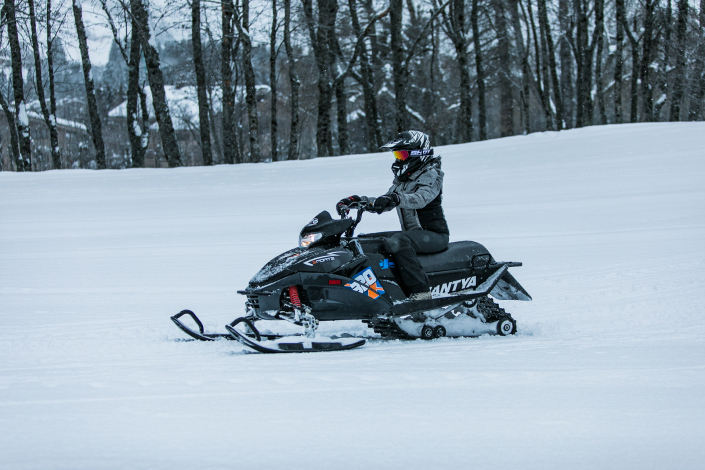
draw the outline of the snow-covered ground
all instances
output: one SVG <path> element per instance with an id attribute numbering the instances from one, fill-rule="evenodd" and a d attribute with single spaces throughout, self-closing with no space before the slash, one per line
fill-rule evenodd
<path id="1" fill-rule="evenodd" d="M 540 134 L 441 148 L 445 173 L 444 205 L 453 240 L 473 239 L 486 245 L 497 259 L 525 262 L 511 272 L 533 296 L 534 302 L 502 302 L 518 321 L 518 336 L 371 343 L 357 350 L 338 353 L 270 356 L 247 354 L 235 342 L 188 343 L 168 318 L 183 308 L 194 309 L 214 332 L 243 312 L 244 299 L 236 293 L 267 260 L 295 245 L 299 229 L 323 208 L 332 211 L 336 200 L 351 194 L 379 195 L 390 185 L 390 155 L 370 155 L 265 164 L 192 168 L 107 171 L 53 171 L 35 174 L 0 174 L 0 469 L 183 469 L 544 468 L 699 469 L 705 464 L 705 123 L 678 123 L 609 126 Z M 394 229 L 398 223 L 394 214 L 365 217 L 362 231 Z M 325 324 L 322 331 L 364 332 L 361 323 Z"/>

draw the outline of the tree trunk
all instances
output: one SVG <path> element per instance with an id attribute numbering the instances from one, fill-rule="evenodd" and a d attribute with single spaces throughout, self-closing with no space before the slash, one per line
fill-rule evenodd
<path id="1" fill-rule="evenodd" d="M 468 69 L 467 42 L 465 34 L 465 0 L 452 0 L 450 3 L 450 11 L 448 17 L 443 15 L 446 30 L 455 49 L 460 78 L 459 89 L 460 101 L 458 125 L 461 142 L 471 142 L 473 138 L 472 103 L 470 74 Z"/>
<path id="2" fill-rule="evenodd" d="M 291 33 L 290 29 L 291 13 L 291 0 L 284 0 L 285 15 L 284 32 L 284 40 L 288 61 L 289 69 L 288 69 L 291 91 L 291 101 L 290 105 L 291 111 L 291 125 L 287 160 L 298 160 L 299 156 L 299 151 L 298 146 L 300 133 L 299 126 L 300 113 L 299 108 L 299 94 L 300 82 L 296 72 L 294 52 L 291 42 Z"/>
<path id="3" fill-rule="evenodd" d="M 81 56 L 87 100 L 88 110 L 91 128 L 91 136 L 96 152 L 95 161 L 98 169 L 106 169 L 106 163 L 105 148 L 102 133 L 102 124 L 99 115 L 93 80 L 85 30 L 82 18 L 82 7 L 79 0 L 73 0 L 73 12 Z"/>
<path id="4" fill-rule="evenodd" d="M 243 48 L 243 63 L 245 79 L 246 99 L 246 105 L 248 112 L 249 124 L 250 162 L 260 162 L 260 149 L 257 106 L 255 76 L 252 64 L 252 44 L 249 29 L 249 0 L 243 0 L 242 7 L 241 24 L 240 19 L 236 18 L 236 24 L 239 31 L 240 38 Z"/>
<path id="5" fill-rule="evenodd" d="M 477 77 L 478 97 L 478 108 L 479 140 L 483 141 L 487 139 L 487 111 L 485 99 L 485 76 L 483 64 L 483 57 L 481 45 L 480 31 L 478 21 L 479 13 L 478 0 L 472 0 L 472 7 L 471 18 L 472 30 L 475 53 L 475 60 Z"/>
<path id="6" fill-rule="evenodd" d="M 350 153 L 350 146 L 347 125 L 347 107 L 346 109 L 347 98 L 344 87 L 344 79 L 336 82 L 335 88 L 337 116 L 338 132 L 338 142 L 340 155 L 346 155 Z"/>
<path id="7" fill-rule="evenodd" d="M 141 48 L 140 41 L 138 37 L 138 26 L 133 15 L 132 20 L 132 37 L 130 43 L 130 53 L 128 62 L 128 78 L 126 112 L 127 116 L 126 120 L 128 129 L 128 136 L 130 143 L 132 159 L 131 167 L 136 168 L 140 168 L 144 167 L 145 155 L 145 149 L 142 144 L 142 135 L 143 131 L 140 127 L 138 109 L 139 111 L 139 96 L 140 92 L 139 77 L 140 73 L 139 69 L 141 54 Z"/>
<path id="8" fill-rule="evenodd" d="M 530 69 L 528 59 L 528 49 L 525 44 L 521 24 L 519 10 L 519 0 L 509 0 L 511 19 L 518 51 L 521 60 L 522 72 L 522 86 L 521 99 L 524 133 L 527 134 L 531 133 L 529 100 L 530 98 L 530 84 L 531 80 L 530 73 Z"/>
<path id="9" fill-rule="evenodd" d="M 277 143 L 277 86 L 276 69 L 277 49 L 276 45 L 277 29 L 277 5 L 276 0 L 272 0 L 272 24 L 270 38 L 270 125 L 271 159 L 273 162 L 278 160 Z"/>
<path id="10" fill-rule="evenodd" d="M 45 98 L 44 87 L 42 76 L 42 69 L 36 25 L 36 18 L 34 4 L 34 0 L 28 0 L 32 46 L 34 58 L 36 85 L 36 90 L 45 123 L 49 131 L 53 169 L 61 169 L 61 162 L 60 151 L 58 141 L 58 133 L 56 123 L 56 117 L 50 114 Z M 51 5 L 49 1 L 47 3 L 47 15 L 50 15 Z"/>
<path id="11" fill-rule="evenodd" d="M 360 82 L 363 92 L 365 115 L 365 120 L 367 135 L 367 143 L 368 151 L 372 152 L 382 145 L 382 142 L 376 96 L 374 90 L 374 75 L 367 52 L 367 45 L 363 42 L 361 49 L 360 55 L 361 77 Z M 355 0 L 349 0 L 349 6 L 353 28 L 356 37 L 360 36 L 362 31 L 356 9 Z"/>
<path id="12" fill-rule="evenodd" d="M 640 93 L 641 92 L 643 108 L 643 119 L 651 123 L 654 119 L 653 108 L 654 107 L 653 98 L 652 74 L 650 71 L 650 66 L 653 60 L 655 51 L 655 43 L 653 35 L 655 17 L 654 13 L 657 0 L 645 0 L 644 5 L 644 18 L 643 49 L 639 74 L 639 78 L 641 81 Z"/>
<path id="13" fill-rule="evenodd" d="M 138 168 L 144 167 L 144 156 L 147 145 L 143 143 L 143 132 L 139 125 L 138 114 L 139 96 L 141 92 L 139 84 L 139 65 L 141 54 L 140 40 L 136 37 L 138 28 L 135 17 L 131 15 L 131 25 L 132 37 L 130 41 L 130 47 L 129 56 L 122 44 L 120 39 L 118 30 L 114 23 L 110 9 L 107 4 L 106 0 L 100 0 L 101 5 L 106 16 L 113 34 L 115 44 L 117 45 L 128 68 L 128 77 L 126 111 L 126 119 L 127 129 L 131 150 L 131 168 Z M 146 128 L 148 129 L 148 122 Z"/>
<path id="14" fill-rule="evenodd" d="M 637 40 L 632 33 L 625 16 L 623 26 L 629 40 L 632 58 L 632 67 L 630 83 L 630 122 L 637 122 L 638 116 L 638 80 L 637 80 L 640 63 L 638 44 Z M 635 20 L 634 29 L 637 30 L 636 19 Z"/>
<path id="15" fill-rule="evenodd" d="M 597 106 L 599 114 L 598 123 L 603 125 L 607 123 L 604 94 L 602 67 L 603 63 L 602 58 L 604 46 L 604 0 L 596 0 L 595 5 L 595 26 L 594 35 L 597 41 L 595 63 L 595 79 Z"/>
<path id="16" fill-rule="evenodd" d="M 10 47 L 13 91 L 15 108 L 15 123 L 16 127 L 19 151 L 16 161 L 16 171 L 20 172 L 32 170 L 31 163 L 31 146 L 29 122 L 24 100 L 21 49 L 17 27 L 16 12 L 14 0 L 5 0 L 3 10 L 3 15 L 7 19 L 7 24 Z"/>
<path id="17" fill-rule="evenodd" d="M 200 0 L 192 0 L 192 40 L 193 56 L 197 87 L 197 91 L 199 115 L 199 129 L 203 163 L 204 165 L 209 166 L 213 164 L 208 107 L 207 86 L 206 77 L 201 40 L 201 13 Z"/>
<path id="18" fill-rule="evenodd" d="M 623 123 L 622 85 L 623 69 L 624 28 L 625 16 L 625 11 L 624 0 L 616 0 L 616 46 L 615 55 L 614 78 L 614 88 L 613 95 L 615 119 L 615 123 L 619 124 Z"/>
<path id="19" fill-rule="evenodd" d="M 224 163 L 229 164 L 239 163 L 236 158 L 236 145 L 235 128 L 233 120 L 235 95 L 232 84 L 232 75 L 233 73 L 231 64 L 232 42 L 233 36 L 232 23 L 234 12 L 234 6 L 232 0 L 224 0 L 221 5 L 222 23 L 221 61 L 222 95 L 222 123 Z"/>
<path id="20" fill-rule="evenodd" d="M 564 128 L 570 128 L 574 126 L 574 120 L 575 112 L 574 108 L 575 96 L 575 89 L 573 85 L 573 61 L 570 44 L 568 38 L 572 29 L 570 18 L 570 11 L 569 0 L 559 0 L 558 17 L 561 36 L 559 44 L 559 54 L 561 74 L 560 81 L 560 90 L 563 113 Z"/>
<path id="21" fill-rule="evenodd" d="M 537 0 L 538 10 L 539 25 L 541 48 L 541 75 L 543 82 L 543 103 L 546 114 L 546 118 L 547 130 L 555 130 L 556 126 L 554 122 L 554 116 L 553 109 L 551 105 L 551 82 L 549 68 L 549 61 L 548 40 L 547 36 L 550 36 L 549 25 L 548 27 L 545 1 Z M 544 10 L 542 13 L 542 5 Z"/>
<path id="22" fill-rule="evenodd" d="M 150 44 L 150 34 L 148 18 L 148 13 L 141 0 L 130 0 L 132 14 L 137 18 L 138 33 L 146 63 L 148 79 L 152 93 L 153 105 L 162 143 L 163 150 L 168 163 L 169 167 L 181 167 L 182 163 L 175 132 L 171 118 L 165 92 L 163 75 L 161 70 L 158 52 L 155 47 Z"/>
<path id="23" fill-rule="evenodd" d="M 533 33 L 534 41 L 534 52 L 536 59 L 536 88 L 542 107 L 547 129 L 552 130 L 552 125 L 553 119 L 550 107 L 550 101 L 549 90 L 546 88 L 547 82 L 544 78 L 547 74 L 547 67 L 543 67 L 546 62 L 546 57 L 541 55 L 540 46 L 540 39 L 536 29 L 531 0 L 527 0 L 527 10 L 530 23 L 530 31 Z M 527 31 L 529 28 L 527 24 Z"/>
<path id="24" fill-rule="evenodd" d="M 17 162 L 20 161 L 20 157 L 19 144 L 17 134 L 17 130 L 14 116 L 1 90 L 0 91 L 0 107 L 4 113 L 8 124 L 10 136 L 10 150 L 13 161 Z M 0 160 L 2 157 L 1 148 L 0 150 Z"/>
<path id="25" fill-rule="evenodd" d="M 495 27 L 497 32 L 499 73 L 498 80 L 500 104 L 500 136 L 509 136 L 514 134 L 512 85 L 512 81 L 510 77 L 511 65 L 511 43 L 509 38 L 506 15 L 505 0 L 494 0 L 495 12 Z"/>
<path id="26" fill-rule="evenodd" d="M 697 51 L 693 86 L 694 90 L 692 95 L 688 118 L 689 121 L 696 121 L 699 117 L 705 97 L 705 0 L 700 0 L 699 24 L 700 28 L 699 33 L 699 38 L 700 42 Z"/>
<path id="27" fill-rule="evenodd" d="M 55 77 L 53 57 L 53 44 L 51 22 L 51 0 L 47 0 L 46 24 L 47 50 L 47 70 L 49 78 L 49 107 L 50 115 L 56 119 L 57 109 L 55 87 Z M 62 168 L 61 154 L 60 149 L 57 153 L 59 157 L 58 166 L 55 163 L 55 168 L 60 169 Z M 58 145 L 58 130 L 57 132 L 57 147 Z"/>
<path id="28" fill-rule="evenodd" d="M 555 127 L 560 131 L 563 127 L 563 108 L 560 88 L 558 77 L 554 43 L 550 26 L 548 19 L 546 4 L 546 0 L 539 0 L 539 6 L 540 24 L 544 32 L 543 34 L 545 38 L 547 47 L 546 54 L 552 85 L 551 87 L 553 92 L 555 105 Z"/>
<path id="29" fill-rule="evenodd" d="M 670 122 L 680 121 L 681 102 L 684 96 L 686 77 L 686 49 L 687 45 L 686 41 L 688 14 L 688 0 L 678 0 L 678 10 L 676 60 L 676 65 L 670 114 Z"/>
<path id="30" fill-rule="evenodd" d="M 330 115 L 332 104 L 331 72 L 330 68 L 332 61 L 330 43 L 333 33 L 334 35 L 335 18 L 337 14 L 337 5 L 336 0 L 318 0 L 318 14 L 317 27 L 313 17 L 312 0 L 302 0 L 306 20 L 319 74 L 318 81 L 318 106 L 316 140 L 318 157 L 325 157 L 333 154 Z"/>
<path id="31" fill-rule="evenodd" d="M 589 10 L 585 0 L 574 0 L 574 6 L 576 21 L 576 46 L 577 80 L 576 86 L 577 92 L 577 100 L 576 127 L 582 127 L 591 124 L 592 110 L 591 90 L 592 62 L 592 52 L 589 43 Z M 601 0 L 596 0 L 596 3 Z"/>
<path id="32" fill-rule="evenodd" d="M 404 47 L 402 33 L 403 4 L 402 0 L 390 0 L 390 34 L 391 64 L 393 72 L 394 82 L 395 104 L 395 113 L 396 133 L 401 132 L 407 129 L 408 125 L 406 115 L 405 77 L 402 71 L 404 52 Z"/>

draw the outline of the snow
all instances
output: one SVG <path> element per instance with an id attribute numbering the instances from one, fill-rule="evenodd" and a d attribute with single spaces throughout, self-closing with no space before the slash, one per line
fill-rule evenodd
<path id="1" fill-rule="evenodd" d="M 199 120 L 197 90 L 195 86 L 186 86 L 178 88 L 172 85 L 167 85 L 164 88 L 173 122 L 175 128 L 180 130 L 187 129 L 198 126 Z M 127 117 L 127 100 L 123 102 L 108 112 L 108 117 Z M 151 117 L 153 115 L 152 95 L 151 90 L 148 86 L 145 91 L 148 109 Z M 212 98 L 214 103 L 221 103 L 221 91 L 219 87 L 212 88 Z M 216 112 L 220 111 L 219 107 L 215 107 Z"/>
<path id="2" fill-rule="evenodd" d="M 18 111 L 18 120 L 20 124 L 24 127 L 28 127 L 29 125 L 29 121 L 24 101 L 19 102 Z"/>
<path id="3" fill-rule="evenodd" d="M 58 125 L 66 127 L 70 127 L 82 130 L 87 132 L 87 127 L 81 123 L 61 118 L 57 118 L 53 115 L 50 114 L 49 117 L 50 122 L 54 125 Z M 27 112 L 27 115 L 35 119 L 44 121 L 43 115 L 35 111 L 31 110 Z"/>
<path id="4" fill-rule="evenodd" d="M 406 111 L 420 122 L 422 123 L 425 122 L 424 118 L 417 112 L 409 107 L 410 106 L 406 105 Z"/>
<path id="5" fill-rule="evenodd" d="M 378 154 L 265 164 L 169 169 L 0 173 L 0 400 L 0 468 L 21 469 L 354 468 L 699 469 L 705 459 L 705 282 L 705 160 L 701 149 L 705 123 L 644 123 L 545 133 L 439 148 L 445 173 L 444 206 L 453 240 L 473 239 L 484 244 L 497 259 L 524 262 L 510 271 L 534 298 L 534 302 L 499 302 L 518 320 L 518 336 L 372 343 L 354 351 L 305 355 L 252 355 L 233 342 L 189 343 L 167 318 L 185 308 L 195 310 L 210 331 L 224 331 L 223 326 L 244 311 L 244 298 L 236 294 L 267 261 L 296 246 L 298 231 L 318 213 L 348 194 L 379 195 L 389 187 L 391 156 Z M 366 232 L 397 228 L 396 215 L 365 215 L 360 229 Z M 322 324 L 321 335 L 370 332 L 358 322 Z M 262 329 L 283 330 L 273 322 Z"/>

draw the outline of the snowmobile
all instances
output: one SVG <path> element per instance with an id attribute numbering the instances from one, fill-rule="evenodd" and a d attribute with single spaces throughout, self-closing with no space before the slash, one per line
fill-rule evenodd
<path id="1" fill-rule="evenodd" d="M 236 340 L 254 351 L 267 353 L 314 352 L 352 349 L 363 345 L 367 339 L 348 335 L 337 337 L 323 337 L 316 332 L 320 321 L 360 320 L 385 339 L 431 339 L 443 337 L 472 337 L 486 334 L 507 336 L 516 333 L 516 321 L 492 299 L 530 301 L 531 297 L 509 272 L 508 268 L 522 266 L 521 262 L 497 262 L 483 245 L 472 241 L 453 242 L 442 252 L 419 255 L 420 263 L 430 280 L 432 299 L 411 301 L 400 279 L 389 243 L 390 232 L 353 235 L 364 213 L 370 209 L 365 202 L 355 205 L 356 218 L 349 217 L 349 211 L 344 211 L 340 219 L 333 219 L 328 211 L 319 212 L 300 232 L 298 247 L 281 254 L 269 262 L 251 279 L 247 288 L 237 292 L 246 296 L 246 314 L 225 326 L 227 333 L 206 333 L 200 319 L 190 310 L 184 310 L 170 318 L 180 329 L 194 339 L 205 341 L 224 339 Z M 303 327 L 302 333 L 292 336 L 260 333 L 254 322 L 283 320 Z M 198 327 L 198 332 L 180 321 L 185 316 L 191 318 Z"/>

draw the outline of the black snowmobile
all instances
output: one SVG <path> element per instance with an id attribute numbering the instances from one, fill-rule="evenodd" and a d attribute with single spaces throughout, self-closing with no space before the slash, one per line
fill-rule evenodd
<path id="1" fill-rule="evenodd" d="M 483 245 L 470 241 L 453 242 L 442 252 L 418 256 L 430 280 L 433 299 L 410 301 L 401 283 L 388 240 L 394 232 L 352 236 L 367 208 L 364 203 L 359 203 L 355 220 L 344 215 L 335 221 L 327 211 L 319 213 L 300 233 L 299 246 L 278 256 L 265 265 L 250 281 L 248 288 L 237 293 L 247 295 L 246 314 L 226 326 L 228 333 L 206 333 L 202 323 L 192 311 L 184 310 L 171 318 L 180 329 L 197 340 L 233 339 L 258 352 L 307 352 L 352 349 L 363 345 L 366 339 L 347 335 L 340 337 L 322 337 L 316 333 L 319 321 L 360 320 L 384 338 L 431 339 L 442 337 L 468 337 L 484 335 L 510 335 L 516 332 L 516 321 L 492 300 L 531 300 L 530 296 L 509 272 L 507 268 L 521 266 L 520 262 L 497 262 Z M 254 323 L 261 320 L 284 320 L 303 327 L 302 334 L 291 336 L 261 334 Z M 199 331 L 189 328 L 180 319 L 185 316 L 191 317 Z"/>

